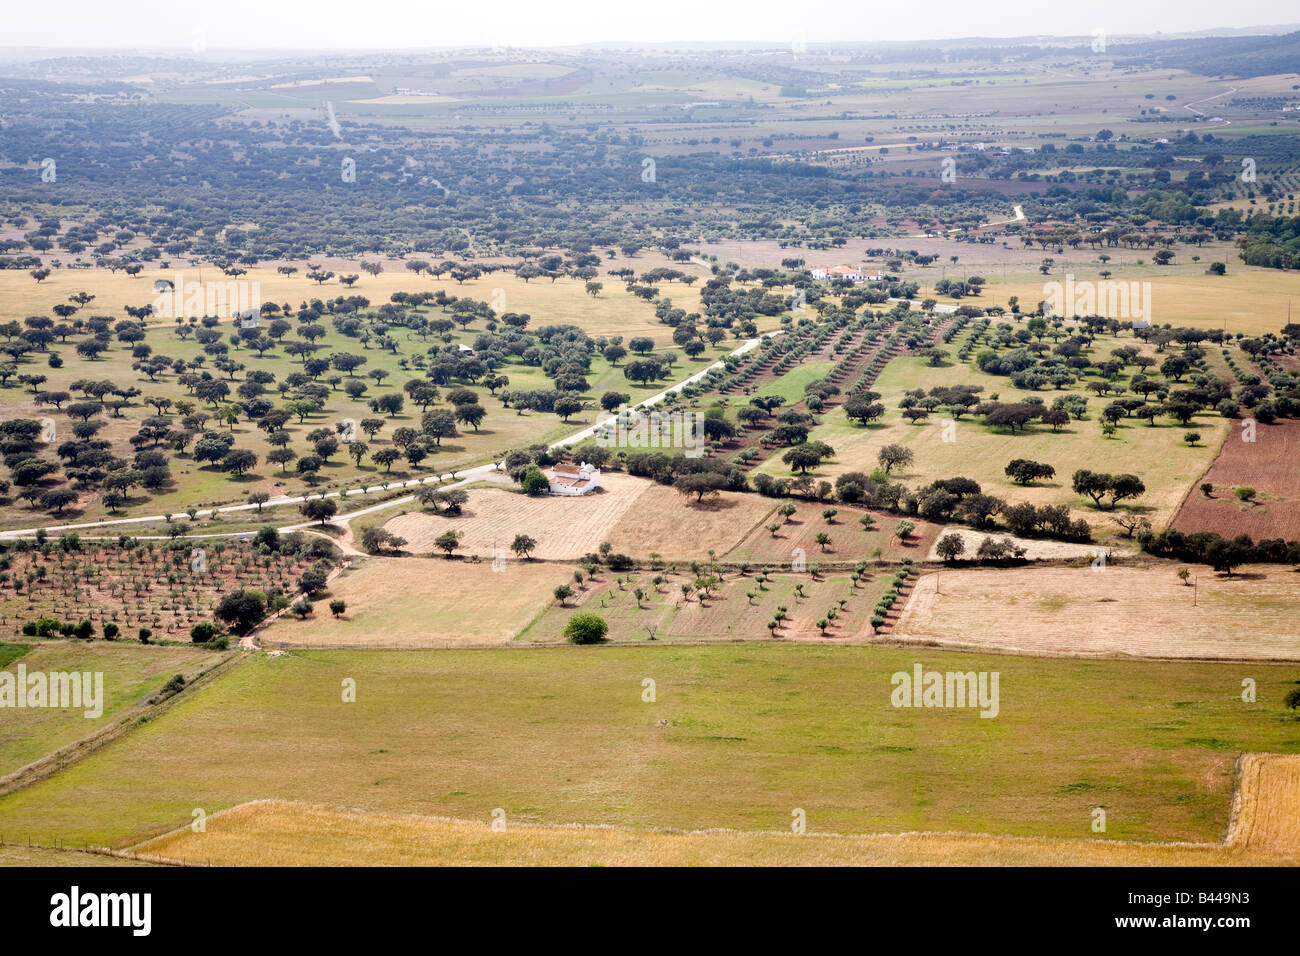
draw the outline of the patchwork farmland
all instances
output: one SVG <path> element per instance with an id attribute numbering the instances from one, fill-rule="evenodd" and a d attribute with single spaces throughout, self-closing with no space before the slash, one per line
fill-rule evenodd
<path id="1" fill-rule="evenodd" d="M 1149 37 L 1112 10 L 1099 41 L 1037 30 L 1000 0 L 981 12 L 988 37 L 860 42 L 862 11 L 819 10 L 808 27 L 845 34 L 793 47 L 693 36 L 699 17 L 675 17 L 680 43 L 590 37 L 562 3 L 528 42 L 466 48 L 448 20 L 438 49 L 99 52 L 19 43 L 0 52 L 0 758 L 0 868 L 137 864 L 162 870 L 192 905 L 204 866 L 254 867 L 238 886 L 290 912 L 316 899 L 311 878 L 258 874 L 267 867 L 327 868 L 345 899 L 370 912 L 353 867 L 592 866 L 1227 867 L 1300 866 L 1300 418 L 1298 34 L 1235 23 L 1220 32 L 1174 24 Z M 1073 897 L 1035 872 L 1022 882 L 1060 897 L 1050 907 L 1002 873 L 950 890 L 941 875 L 904 900 L 868 890 L 904 918 L 937 899 L 969 900 L 1006 926 L 1032 906 L 1078 925 L 1111 907 L 1104 873 Z M 418 20 L 375 15 L 362 26 L 404 48 Z M 84 677 L 104 692 L 92 708 L 53 693 Z M 140 36 L 166 36 L 127 6 L 109 11 Z M 344 21 L 322 7 L 308 25 L 327 34 Z M 506 35 L 542 13 L 502 11 Z M 600 480 L 556 481 L 588 463 Z"/>

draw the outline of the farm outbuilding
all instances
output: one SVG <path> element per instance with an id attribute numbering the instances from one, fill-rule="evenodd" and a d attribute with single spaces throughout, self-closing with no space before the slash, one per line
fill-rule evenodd
<path id="1" fill-rule="evenodd" d="M 567 495 L 584 495 L 600 487 L 600 471 L 594 465 L 584 462 L 578 466 L 567 464 L 556 464 L 551 470 L 549 490 L 550 494 Z"/>

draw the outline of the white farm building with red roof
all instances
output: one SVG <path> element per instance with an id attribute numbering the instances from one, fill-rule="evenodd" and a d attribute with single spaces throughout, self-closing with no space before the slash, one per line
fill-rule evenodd
<path id="1" fill-rule="evenodd" d="M 549 489 L 550 494 L 567 495 L 584 495 L 600 487 L 600 471 L 594 465 L 584 462 L 577 466 L 570 464 L 555 464 L 551 470 Z"/>

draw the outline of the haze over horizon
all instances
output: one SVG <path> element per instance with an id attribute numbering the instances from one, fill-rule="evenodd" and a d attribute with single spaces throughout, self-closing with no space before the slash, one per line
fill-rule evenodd
<path id="1" fill-rule="evenodd" d="M 954 0 L 935 0 L 922 18 L 883 20 L 882 9 L 837 0 L 819 5 L 814 16 L 773 0 L 755 0 L 742 6 L 704 5 L 678 0 L 616 6 L 596 0 L 568 0 L 559 8 L 509 0 L 494 4 L 487 17 L 480 7 L 435 9 L 409 0 L 374 0 L 362 6 L 348 0 L 270 4 L 248 0 L 231 0 L 219 14 L 195 3 L 179 6 L 160 0 L 138 0 L 125 8 L 80 0 L 62 3 L 56 22 L 46 7 L 18 7 L 6 13 L 7 25 L 0 47 L 121 51 L 154 51 L 178 48 L 188 51 L 409 50 L 454 47 L 555 47 L 628 44 L 749 43 L 792 45 L 834 42 L 927 41 L 978 38 L 1001 39 L 1038 36 L 1089 37 L 1100 29 L 1108 36 L 1182 34 L 1214 30 L 1251 31 L 1251 25 L 1224 21 L 1232 16 L 1211 0 L 1188 0 L 1173 18 L 1155 4 L 1100 0 L 1084 11 L 1027 8 L 1007 0 L 976 4 Z M 1286 0 L 1262 0 L 1250 8 L 1251 21 L 1266 33 L 1296 20 L 1296 7 Z"/>

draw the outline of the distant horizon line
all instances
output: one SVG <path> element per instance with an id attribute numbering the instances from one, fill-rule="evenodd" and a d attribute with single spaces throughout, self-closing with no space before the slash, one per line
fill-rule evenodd
<path id="1" fill-rule="evenodd" d="M 1001 36 L 976 35 L 928 38 L 856 40 L 772 39 L 731 40 L 624 40 L 614 39 L 558 44 L 526 44 L 479 42 L 464 42 L 419 46 L 356 46 L 338 45 L 207 47 L 197 51 L 184 42 L 159 46 L 48 45 L 35 43 L 0 44 L 0 58 L 21 55 L 114 55 L 249 58 L 280 54 L 339 53 L 354 55 L 394 54 L 417 54 L 426 52 L 529 51 L 621 51 L 630 49 L 653 50 L 659 48 L 693 51 L 756 49 L 786 51 L 797 41 L 801 50 L 888 47 L 987 43 L 1006 46 L 1082 42 L 1092 42 L 1092 32 L 1073 34 L 1032 33 Z M 1277 36 L 1300 31 L 1300 23 L 1212 27 L 1185 31 L 1142 33 L 1109 33 L 1110 42 L 1138 42 L 1159 39 L 1206 39 L 1221 37 Z"/>

